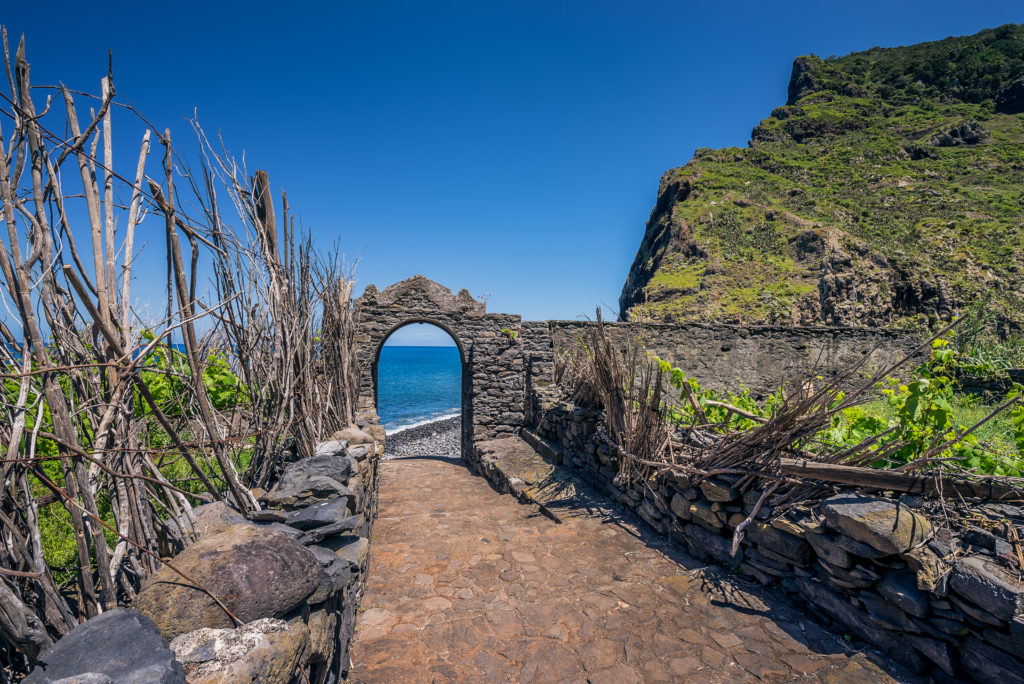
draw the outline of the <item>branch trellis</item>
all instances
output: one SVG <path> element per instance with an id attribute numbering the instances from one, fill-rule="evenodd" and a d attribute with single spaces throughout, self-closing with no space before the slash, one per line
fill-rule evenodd
<path id="1" fill-rule="evenodd" d="M 215 146 L 193 119 L 195 172 L 168 129 L 157 132 L 139 112 L 118 98 L 111 69 L 100 81 L 100 95 L 31 84 L 24 37 L 12 56 L 5 29 L 2 34 L 7 92 L 0 91 L 0 197 L 4 224 L 0 241 L 0 411 L 0 670 L 27 671 L 43 650 L 81 621 L 130 600 L 160 561 L 196 540 L 192 507 L 201 500 L 225 500 L 244 513 L 260 508 L 252 489 L 267 486 L 286 458 L 309 455 L 316 441 L 353 422 L 358 371 L 353 352 L 352 279 L 337 250 L 321 254 L 299 227 L 283 193 L 278 213 L 266 172 L 249 173 L 219 142 Z M 156 318 L 132 298 L 140 245 L 165 255 L 167 295 Z M 54 518 L 51 507 L 63 507 L 74 549 L 74 567 L 52 567 L 45 556 L 41 520 Z M 115 171 L 114 118 L 141 134 L 132 174 Z M 211 387 L 212 372 L 234 379 L 227 387 Z"/>

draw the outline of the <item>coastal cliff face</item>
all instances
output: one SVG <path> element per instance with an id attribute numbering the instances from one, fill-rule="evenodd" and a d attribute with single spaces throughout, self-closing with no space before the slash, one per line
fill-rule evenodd
<path id="1" fill-rule="evenodd" d="M 1008 25 L 969 36 L 898 48 L 877 48 L 839 58 L 798 57 L 794 62 L 787 102 L 754 128 L 748 148 L 698 149 L 692 161 L 662 175 L 657 201 L 620 297 L 620 318 L 630 320 L 910 327 L 951 317 L 989 292 L 1002 324 L 1012 326 L 1024 308 L 1020 284 L 1024 271 L 1024 25 Z"/>

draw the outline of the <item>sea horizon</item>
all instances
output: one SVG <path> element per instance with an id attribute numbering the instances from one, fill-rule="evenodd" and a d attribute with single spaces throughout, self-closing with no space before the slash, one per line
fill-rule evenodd
<path id="1" fill-rule="evenodd" d="M 453 345 L 396 345 L 383 346 L 378 363 L 378 413 L 387 434 L 391 434 L 432 422 L 458 416 L 461 412 L 461 361 L 457 347 Z"/>

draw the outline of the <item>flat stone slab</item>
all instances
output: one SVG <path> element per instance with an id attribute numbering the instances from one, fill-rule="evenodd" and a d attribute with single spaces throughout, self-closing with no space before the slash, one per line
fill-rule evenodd
<path id="1" fill-rule="evenodd" d="M 318 454 L 295 462 L 286 467 L 279 481 L 265 497 L 267 504 L 272 508 L 296 509 L 343 496 L 350 496 L 354 494 L 346 485 L 353 472 L 354 459 L 347 454 L 339 441 L 320 444 L 320 448 L 330 444 L 330 448 L 318 449 Z"/>
<path id="2" fill-rule="evenodd" d="M 1022 615 L 1024 606 L 1024 585 L 1015 574 L 1000 566 L 995 561 L 976 556 L 960 559 L 953 570 L 950 579 L 950 588 L 955 592 L 983 610 L 1006 622 Z"/>
<path id="3" fill-rule="evenodd" d="M 560 520 L 566 516 L 571 516 L 589 508 L 606 506 L 608 502 L 603 497 L 595 498 L 593 490 L 574 473 L 572 468 L 551 464 L 544 459 L 533 446 L 519 438 L 514 437 L 476 443 L 476 447 L 484 453 L 484 468 L 493 468 L 499 470 L 499 478 L 507 482 L 512 493 L 524 501 L 539 504 L 546 513 Z"/>
<path id="4" fill-rule="evenodd" d="M 372 540 L 368 578 L 352 652 L 350 681 L 364 683 L 439 681 L 478 682 L 705 682 L 788 681 L 891 682 L 896 679 L 874 661 L 889 662 L 877 654 L 860 653 L 787 603 L 782 596 L 714 568 L 705 568 L 630 515 L 619 514 L 601 494 L 576 490 L 576 501 L 590 500 L 594 507 L 560 508 L 561 525 L 540 514 L 535 506 L 520 504 L 456 462 L 427 459 L 399 459 L 380 463 L 379 515 Z M 891 670 L 899 680 L 912 681 L 902 670 Z"/>
<path id="5" fill-rule="evenodd" d="M 902 554 L 927 540 L 931 533 L 931 525 L 927 520 L 907 507 L 888 500 L 856 494 L 842 494 L 823 501 L 819 506 L 830 525 L 856 540 L 886 554 Z"/>

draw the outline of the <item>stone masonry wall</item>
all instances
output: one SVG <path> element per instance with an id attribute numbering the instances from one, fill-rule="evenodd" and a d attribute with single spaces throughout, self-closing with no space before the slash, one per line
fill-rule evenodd
<path id="1" fill-rule="evenodd" d="M 296 460 L 294 453 L 285 456 L 286 464 L 270 491 L 253 490 L 263 507 L 247 519 L 222 500 L 194 508 L 196 541 L 168 561 L 211 593 L 198 588 L 165 565 L 147 579 L 130 607 L 107 611 L 77 627 L 42 655 L 38 667 L 24 680 L 27 684 L 72 681 L 112 684 L 116 682 L 159 682 L 166 684 L 230 684 L 244 682 L 329 684 L 344 681 L 349 665 L 348 652 L 368 571 L 370 537 L 377 510 L 378 463 L 384 448 L 383 435 L 374 413 L 363 411 L 356 422 L 364 429 L 347 428 L 317 446 L 314 456 Z M 217 596 L 242 624 L 236 624 L 212 596 Z"/>
<path id="2" fill-rule="evenodd" d="M 1010 525 L 1024 536 L 1024 519 L 1018 506 L 980 504 L 973 510 L 981 524 L 954 533 L 934 529 L 919 497 L 903 497 L 899 500 L 841 492 L 813 507 L 804 507 L 774 519 L 765 507 L 749 527 L 736 556 L 730 554 L 734 528 L 751 513 L 760 493 L 736 491 L 736 481 L 722 477 L 700 483 L 669 474 L 626 485 L 618 477 L 618 452 L 597 434 L 601 413 L 565 404 L 550 404 L 537 418 L 536 433 L 551 448 L 543 450 L 561 464 L 576 468 L 586 479 L 641 516 L 651 527 L 687 548 L 694 555 L 719 563 L 763 584 L 774 584 L 842 631 L 867 641 L 917 672 L 927 672 L 938 681 L 1024 682 L 1024 589 L 1008 538 Z"/>
<path id="3" fill-rule="evenodd" d="M 371 284 L 356 302 L 358 360 L 361 367 L 361 406 L 376 407 L 376 368 L 381 346 L 394 331 L 410 323 L 429 323 L 446 330 L 458 346 L 462 361 L 462 440 L 464 453 L 477 440 L 510 436 L 523 425 L 526 390 L 526 348 L 511 337 L 519 335 L 523 323 L 518 315 L 486 313 L 484 303 L 477 301 L 465 289 L 453 296 L 450 290 L 421 276 L 415 276 L 380 291 Z"/>
<path id="4" fill-rule="evenodd" d="M 873 370 L 899 359 L 921 343 L 920 336 L 905 332 L 856 328 L 799 328 L 775 326 L 746 326 L 688 323 L 632 323 L 612 322 L 605 325 L 610 337 L 625 342 L 630 339 L 639 339 L 646 348 L 711 389 L 735 391 L 748 387 L 755 395 L 773 392 L 784 383 L 798 381 L 816 373 L 826 376 L 852 366 L 868 356 L 865 368 Z M 565 349 L 589 334 L 587 330 L 594 323 L 551 320 L 548 324 L 555 350 Z"/>
<path id="5" fill-rule="evenodd" d="M 462 362 L 462 455 L 471 454 L 472 442 L 509 436 L 534 419 L 540 402 L 552 396 L 555 356 L 588 335 L 589 322 L 559 321 L 524 322 L 518 315 L 487 313 L 485 305 L 462 289 L 458 294 L 422 276 L 415 276 L 380 291 L 371 284 L 355 303 L 357 355 L 361 370 L 361 407 L 376 407 L 377 363 L 382 346 L 391 334 L 408 323 L 429 323 L 444 329 L 458 345 Z M 756 393 L 772 392 L 785 381 L 800 380 L 814 373 L 828 375 L 868 358 L 867 369 L 896 359 L 919 344 L 916 336 L 898 332 L 835 328 L 740 327 L 727 325 L 606 323 L 611 336 L 624 342 L 637 337 L 647 348 L 712 388 L 738 390 L 746 386 Z"/>

